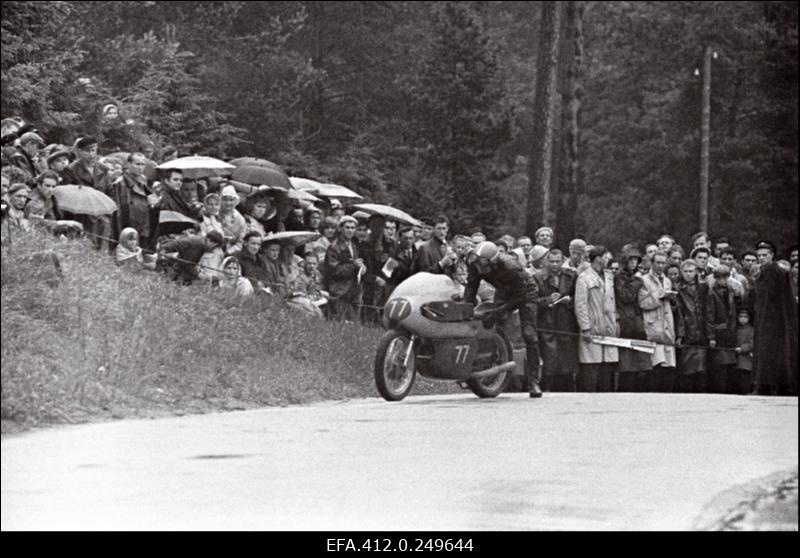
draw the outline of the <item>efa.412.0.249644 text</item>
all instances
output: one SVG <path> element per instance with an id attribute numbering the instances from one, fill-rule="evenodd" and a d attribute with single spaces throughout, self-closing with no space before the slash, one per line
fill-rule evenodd
<path id="1" fill-rule="evenodd" d="M 368 538 L 364 539 L 342 538 L 328 538 L 326 551 L 337 552 L 347 551 L 382 552 L 433 552 L 442 551 L 446 552 L 459 551 L 473 552 L 474 548 L 472 539 L 450 538 L 446 539 L 434 538 L 411 538 Z"/>

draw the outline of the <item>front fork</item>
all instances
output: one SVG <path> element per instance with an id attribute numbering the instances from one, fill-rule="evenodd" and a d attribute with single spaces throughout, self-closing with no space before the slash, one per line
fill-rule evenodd
<path id="1" fill-rule="evenodd" d="M 417 339 L 417 336 L 412 334 L 409 342 L 408 347 L 404 355 L 403 362 L 403 368 L 406 368 L 411 355 L 413 350 L 414 345 Z"/>

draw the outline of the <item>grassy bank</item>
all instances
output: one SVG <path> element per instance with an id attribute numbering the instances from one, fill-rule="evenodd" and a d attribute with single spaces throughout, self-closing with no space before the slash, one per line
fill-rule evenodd
<path id="1" fill-rule="evenodd" d="M 93 250 L 87 241 L 61 241 L 39 234 L 2 248 L 2 419 L 4 432 L 44 425 L 126 417 L 146 417 L 375 396 L 371 365 L 381 330 L 354 324 L 335 323 L 304 317 L 267 297 L 234 298 L 226 293 L 199 286 L 181 287 L 152 272 L 136 273 L 116 267 L 111 258 Z M 63 257 L 63 278 L 57 279 L 50 264 L 30 254 L 52 249 Z M 420 381 L 414 392 L 458 391 L 458 387 Z"/>

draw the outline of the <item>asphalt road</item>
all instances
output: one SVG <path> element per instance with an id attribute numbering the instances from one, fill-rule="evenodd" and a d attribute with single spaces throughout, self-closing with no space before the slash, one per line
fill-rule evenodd
<path id="1" fill-rule="evenodd" d="M 798 466 L 798 399 L 712 395 L 608 394 L 547 394 L 540 400 L 529 400 L 526 394 L 506 394 L 493 401 L 465 395 L 411 397 L 397 404 L 375 399 L 153 420 L 122 421 L 60 428 L 6 437 L 2 440 L 2 529 L 102 529 L 395 530 L 691 530 L 704 507 L 724 493 Z"/>

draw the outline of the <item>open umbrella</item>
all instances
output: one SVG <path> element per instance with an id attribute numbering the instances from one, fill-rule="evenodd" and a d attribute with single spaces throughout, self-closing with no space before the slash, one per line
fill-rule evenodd
<path id="1" fill-rule="evenodd" d="M 228 163 L 237 167 L 248 166 L 271 168 L 283 172 L 283 169 L 277 164 L 263 158 L 251 157 L 241 157 L 229 161 Z"/>
<path id="2" fill-rule="evenodd" d="M 288 197 L 293 200 L 297 200 L 301 201 L 312 202 L 320 201 L 320 198 L 318 198 L 309 192 L 302 190 L 293 190 L 288 191 Z"/>
<path id="3" fill-rule="evenodd" d="M 228 176 L 236 167 L 218 159 L 210 157 L 200 156 L 188 156 L 168 161 L 157 166 L 158 170 L 170 170 L 174 169 L 183 171 L 184 177 L 190 179 L 197 179 L 218 176 Z"/>
<path id="4" fill-rule="evenodd" d="M 277 241 L 284 245 L 298 246 L 316 240 L 321 237 L 321 234 L 313 231 L 285 231 L 281 232 L 271 233 L 266 236 L 264 240 L 265 244 L 272 241 Z"/>
<path id="5" fill-rule="evenodd" d="M 292 185 L 288 177 L 282 170 L 261 166 L 242 166 L 235 169 L 230 177 L 234 180 L 253 185 L 264 185 L 276 187 L 281 187 L 287 190 L 292 189 Z"/>
<path id="6" fill-rule="evenodd" d="M 359 194 L 343 186 L 335 184 L 323 183 L 311 179 L 296 177 L 290 177 L 289 179 L 293 186 L 299 190 L 303 190 L 309 192 L 314 195 L 319 197 L 349 199 L 358 200 L 363 199 Z"/>
<path id="7" fill-rule="evenodd" d="M 159 213 L 159 234 L 163 235 L 168 234 L 177 234 L 188 228 L 195 226 L 199 222 L 194 219 L 176 211 L 166 210 L 161 210 Z"/>
<path id="8" fill-rule="evenodd" d="M 377 214 L 396 221 L 402 223 L 413 226 L 421 226 L 420 222 L 407 213 L 398 209 L 387 205 L 368 203 L 363 203 L 359 204 L 354 204 L 352 207 L 370 214 Z"/>
<path id="9" fill-rule="evenodd" d="M 93 188 L 79 185 L 62 185 L 55 187 L 53 193 L 58 204 L 59 209 L 76 214 L 95 216 L 105 215 L 114 213 L 118 208 L 114 200 L 105 194 Z"/>

